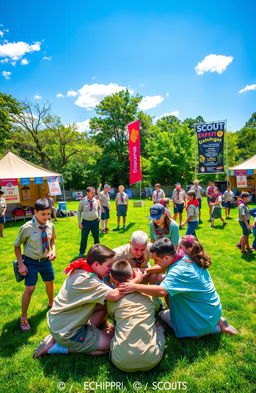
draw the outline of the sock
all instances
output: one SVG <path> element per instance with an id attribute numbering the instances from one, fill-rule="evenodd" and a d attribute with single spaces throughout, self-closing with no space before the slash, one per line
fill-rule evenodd
<path id="1" fill-rule="evenodd" d="M 221 333 L 221 328 L 217 325 L 208 333 L 210 334 Z"/>
<path id="2" fill-rule="evenodd" d="M 68 348 L 66 348 L 57 343 L 55 343 L 52 348 L 49 349 L 47 353 L 50 354 L 68 354 Z"/>

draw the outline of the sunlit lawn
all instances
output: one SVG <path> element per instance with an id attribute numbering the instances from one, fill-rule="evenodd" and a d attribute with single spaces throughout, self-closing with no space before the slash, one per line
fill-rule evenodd
<path id="1" fill-rule="evenodd" d="M 255 334 L 256 330 L 255 305 L 255 279 L 256 253 L 252 256 L 242 256 L 235 246 L 240 236 L 240 228 L 237 220 L 230 220 L 225 229 L 216 219 L 216 229 L 209 228 L 207 207 L 204 199 L 203 223 L 197 233 L 199 238 L 212 258 L 213 263 L 210 271 L 223 305 L 223 314 L 239 330 L 239 335 L 235 337 L 217 335 L 198 340 L 177 340 L 171 332 L 167 330 L 167 344 L 164 357 L 159 366 L 147 373 L 127 374 L 118 370 L 112 365 L 107 356 L 99 357 L 91 357 L 84 355 L 48 356 L 36 361 L 32 359 L 33 350 L 38 343 L 48 332 L 46 321 L 47 301 L 43 283 L 40 278 L 30 306 L 29 314 L 32 330 L 26 333 L 21 333 L 18 328 L 18 321 L 20 314 L 20 299 L 24 284 L 15 282 L 12 271 L 13 251 L 13 243 L 20 227 L 24 222 L 6 224 L 5 237 L 0 239 L 0 259 L 2 268 L 1 293 L 1 319 L 2 331 L 1 336 L 0 393 L 23 392 L 59 392 L 57 385 L 60 381 L 65 381 L 64 392 L 84 392 L 84 382 L 101 382 L 105 381 L 122 382 L 127 392 L 184 391 L 178 382 L 185 382 L 189 393 L 218 392 L 256 392 L 255 377 Z M 56 279 L 56 294 L 65 278 L 64 268 L 78 255 L 80 236 L 76 217 L 62 219 L 56 223 L 57 241 L 57 259 L 54 263 Z M 146 207 L 134 208 L 131 201 L 128 216 L 128 229 L 99 236 L 101 243 L 112 248 L 128 242 L 133 231 L 139 229 L 149 232 L 148 219 L 150 202 L 146 200 Z M 113 202 L 109 228 L 116 228 L 116 219 Z M 93 391 L 101 392 L 120 391 L 103 386 Z M 76 210 L 79 202 L 68 202 L 69 208 Z M 133 384 L 138 380 L 141 384 L 141 389 L 136 390 Z M 237 219 L 237 210 L 232 210 L 232 217 Z M 92 245 L 92 237 L 88 245 Z M 97 386 L 91 385 L 92 390 Z"/>

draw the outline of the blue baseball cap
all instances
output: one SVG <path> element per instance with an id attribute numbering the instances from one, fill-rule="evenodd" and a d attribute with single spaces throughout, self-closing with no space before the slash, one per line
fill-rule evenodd
<path id="1" fill-rule="evenodd" d="M 160 219 L 160 217 L 164 214 L 165 210 L 164 206 L 163 205 L 159 203 L 155 203 L 154 205 L 150 207 L 150 216 L 147 218 L 151 220 L 156 220 Z"/>

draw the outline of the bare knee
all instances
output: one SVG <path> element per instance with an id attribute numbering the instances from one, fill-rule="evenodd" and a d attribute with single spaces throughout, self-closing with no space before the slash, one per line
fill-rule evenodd
<path id="1" fill-rule="evenodd" d="M 110 347 L 111 337 L 109 337 L 106 333 L 102 332 L 100 332 L 100 337 L 98 346 L 97 351 L 109 351 Z"/>
<path id="2" fill-rule="evenodd" d="M 25 291 L 24 293 L 31 296 L 33 293 L 35 289 L 35 286 L 26 286 Z"/>

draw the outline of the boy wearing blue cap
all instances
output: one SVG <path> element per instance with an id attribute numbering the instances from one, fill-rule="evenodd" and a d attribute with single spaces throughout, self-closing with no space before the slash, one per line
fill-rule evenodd
<path id="1" fill-rule="evenodd" d="M 165 209 L 163 205 L 159 203 L 155 203 L 154 205 L 150 207 L 150 216 L 147 218 L 151 220 L 150 225 L 150 237 L 152 243 L 159 238 L 166 237 L 170 239 L 175 247 L 178 248 L 179 238 L 179 227 L 177 223 L 173 219 L 169 218 L 165 211 Z"/>

